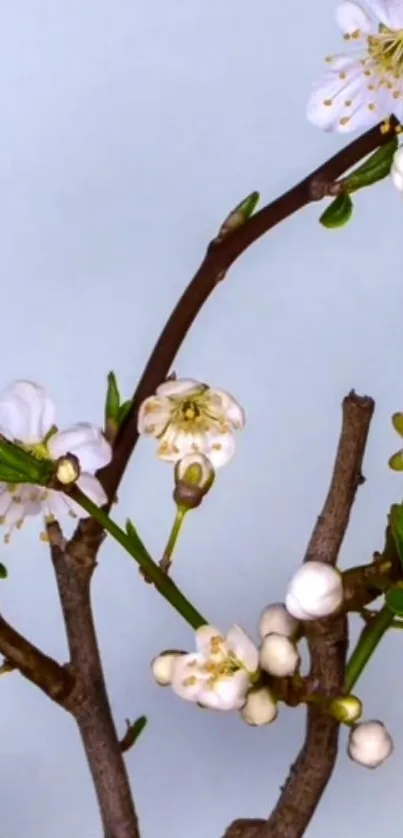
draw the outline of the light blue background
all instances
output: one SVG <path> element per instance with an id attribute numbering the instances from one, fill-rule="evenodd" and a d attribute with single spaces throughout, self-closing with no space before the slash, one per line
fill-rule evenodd
<path id="1" fill-rule="evenodd" d="M 2 383 L 24 376 L 47 385 L 57 401 L 60 427 L 78 420 L 101 422 L 106 374 L 111 367 L 118 373 L 125 396 L 131 392 L 165 319 L 200 262 L 208 242 L 231 207 L 254 188 L 267 203 L 349 140 L 322 133 L 305 122 L 305 104 L 311 82 L 322 72 L 322 56 L 342 46 L 333 23 L 334 0 L 308 3 L 228 0 L 69 0 L 0 2 L 0 195 L 2 314 L 0 337 Z M 342 566 L 366 562 L 382 544 L 387 505 L 401 498 L 402 479 L 386 468 L 387 459 L 400 443 L 390 424 L 390 414 L 403 407 L 402 258 L 402 201 L 388 181 L 357 196 L 355 218 L 346 230 L 327 232 L 318 225 L 319 205 L 304 210 L 262 240 L 239 261 L 205 307 L 174 366 L 179 375 L 195 377 L 230 390 L 245 405 L 248 421 L 232 464 L 219 475 L 216 488 L 200 510 L 188 519 L 175 562 L 175 580 L 202 611 L 224 630 L 237 621 L 253 635 L 261 607 L 284 596 L 287 579 L 299 563 L 327 489 L 340 425 L 340 401 L 350 388 L 375 396 L 377 407 L 365 463 L 367 482 L 360 492 L 342 555 Z M 141 581 L 135 565 L 110 541 L 103 548 L 93 590 L 95 612 L 115 717 L 123 734 L 125 717 L 147 713 L 150 725 L 127 760 L 145 838 L 218 838 L 233 817 L 267 815 L 302 740 L 303 710 L 282 710 L 276 725 L 251 730 L 236 716 L 202 712 L 154 685 L 148 668 L 151 657 L 166 647 L 192 648 L 192 636 L 185 623 Z M 3 838 L 98 837 L 101 832 L 88 770 L 73 720 L 15 673 L 0 681 L 0 832 Z M 368 772 L 349 762 L 342 747 L 336 775 L 307 834 L 312 838 L 391 834 L 401 813 L 401 766 L 403 755 L 401 684 L 402 639 L 398 632 L 387 637 L 359 686 L 367 718 L 382 718 L 395 737 L 396 754 L 380 771 Z M 38 541 L 40 521 L 27 524 L 0 553 L 11 572 L 1 587 L 1 611 L 17 628 L 62 662 L 67 654 L 57 595 L 46 546 Z M 172 520 L 171 469 L 155 460 L 153 443 L 142 441 L 125 480 L 115 515 L 121 523 L 130 514 L 156 558 L 161 552 Z"/>

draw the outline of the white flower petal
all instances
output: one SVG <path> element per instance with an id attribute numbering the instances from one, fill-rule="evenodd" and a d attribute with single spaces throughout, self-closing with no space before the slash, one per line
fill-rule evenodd
<path id="1" fill-rule="evenodd" d="M 307 118 L 314 124 L 326 130 L 335 130 L 341 132 L 349 132 L 359 124 L 369 124 L 376 121 L 386 115 L 379 113 L 379 107 L 373 112 L 368 106 L 375 101 L 367 86 L 368 80 L 363 74 L 363 66 L 354 59 L 350 61 L 340 73 L 332 70 L 326 73 L 321 82 L 314 86 L 307 105 Z"/>
<path id="2" fill-rule="evenodd" d="M 234 625 L 228 633 L 226 639 L 228 648 L 243 665 L 248 672 L 252 673 L 256 671 L 258 667 L 259 654 L 255 645 L 248 635 L 238 625 Z"/>
<path id="3" fill-rule="evenodd" d="M 26 443 L 36 443 L 41 442 L 55 422 L 55 405 L 44 388 L 29 381 L 15 381 L 4 390 L 0 396 L 0 427 L 4 435 L 11 439 L 16 439 Z"/>
<path id="4" fill-rule="evenodd" d="M 283 677 L 290 676 L 294 674 L 300 662 L 299 654 L 293 643 L 285 636 L 280 634 L 272 633 L 264 637 L 260 650 L 259 659 L 261 667 L 270 674 L 277 677 Z"/>
<path id="5" fill-rule="evenodd" d="M 204 680 L 199 666 L 201 657 L 198 653 L 180 655 L 173 663 L 171 675 L 171 686 L 175 693 L 186 700 L 197 702 L 204 686 Z"/>
<path id="6" fill-rule="evenodd" d="M 382 23 L 390 29 L 396 31 L 403 28 L 403 7 L 402 0 L 367 0 L 369 6 L 371 7 L 381 23 Z"/>
<path id="7" fill-rule="evenodd" d="M 6 516 L 8 510 L 12 502 L 12 498 L 9 490 L 7 484 L 2 483 L 0 486 L 0 517 Z"/>
<path id="8" fill-rule="evenodd" d="M 347 2 L 342 2 L 336 7 L 335 14 L 336 23 L 344 34 L 350 34 L 357 31 L 368 33 L 373 30 L 373 26 L 371 18 L 363 8 L 358 3 L 347 0 Z"/>
<path id="9" fill-rule="evenodd" d="M 229 676 L 224 676 L 217 678 L 212 687 L 205 687 L 199 697 L 198 702 L 207 708 L 223 711 L 239 710 L 244 705 L 246 693 L 250 683 L 247 673 L 239 671 L 234 674 Z"/>
<path id="10" fill-rule="evenodd" d="M 172 404 L 169 399 L 161 396 L 157 397 L 153 396 L 143 401 L 139 409 L 137 421 L 138 433 L 158 437 L 164 432 L 170 422 L 172 410 Z"/>
<path id="11" fill-rule="evenodd" d="M 172 398 L 183 397 L 189 393 L 206 389 L 206 385 L 198 381 L 190 379 L 174 379 L 162 383 L 157 389 L 156 392 L 157 396 L 162 396 Z"/>
<path id="12" fill-rule="evenodd" d="M 297 620 L 288 612 L 283 603 L 273 603 L 264 610 L 260 618 L 259 625 L 259 632 L 262 639 L 269 634 L 274 632 L 285 636 L 292 637 L 297 631 L 299 624 Z"/>
<path id="13" fill-rule="evenodd" d="M 246 701 L 241 711 L 241 715 L 245 722 L 251 725 L 258 726 L 269 724 L 276 719 L 278 712 L 277 702 L 268 689 L 264 687 L 254 690 L 252 690 L 247 694 Z"/>
<path id="14" fill-rule="evenodd" d="M 163 686 L 167 686 L 171 684 L 173 671 L 173 667 L 177 657 L 182 653 L 178 652 L 166 652 L 156 657 L 152 660 L 151 667 L 154 678 L 158 685 Z"/>
<path id="15" fill-rule="evenodd" d="M 370 769 L 373 769 L 379 766 L 390 756 L 394 749 L 393 740 L 381 721 L 374 720 L 371 721 L 359 723 L 352 728 L 350 733 L 348 747 L 348 756 L 354 761 Z"/>
<path id="16" fill-rule="evenodd" d="M 206 399 L 209 413 L 219 419 L 224 418 L 229 423 L 233 430 L 240 430 L 244 428 L 245 424 L 245 412 L 239 403 L 226 391 L 218 389 L 209 389 L 206 394 Z"/>
<path id="17" fill-rule="evenodd" d="M 79 423 L 64 431 L 59 431 L 50 438 L 48 445 L 49 453 L 53 459 L 57 459 L 69 452 L 77 457 L 79 461 L 81 470 L 90 474 L 94 474 L 98 470 L 107 465 L 111 461 L 112 453 L 111 446 L 104 436 L 100 429 L 89 423 Z"/>
<path id="18" fill-rule="evenodd" d="M 204 442 L 202 434 L 195 435 L 180 428 L 173 424 L 171 424 L 160 438 L 159 444 L 157 450 L 157 457 L 162 460 L 175 463 L 179 460 L 191 453 L 204 453 Z"/>
<path id="19" fill-rule="evenodd" d="M 289 582 L 285 603 L 290 614 L 299 620 L 311 620 L 318 619 L 328 616 L 336 611 L 343 601 L 343 584 L 342 575 L 333 567 L 317 561 L 308 561 L 300 566 Z"/>
<path id="20" fill-rule="evenodd" d="M 203 625 L 195 631 L 195 643 L 197 651 L 205 658 L 215 661 L 222 660 L 226 655 L 228 651 L 227 645 L 224 638 L 216 627 L 209 625 Z"/>
<path id="21" fill-rule="evenodd" d="M 74 504 L 74 502 L 61 492 L 50 490 L 49 489 L 43 502 L 43 512 L 46 518 L 53 518 L 58 521 L 62 521 L 71 511 L 75 516 L 77 515 L 76 506 L 79 511 L 78 515 L 82 518 L 86 514 L 82 508 Z"/>
<path id="22" fill-rule="evenodd" d="M 228 463 L 234 455 L 236 446 L 235 439 L 232 433 L 227 432 L 223 434 L 214 434 L 212 433 L 206 436 L 205 444 L 202 452 L 210 461 L 214 469 L 219 469 Z"/>

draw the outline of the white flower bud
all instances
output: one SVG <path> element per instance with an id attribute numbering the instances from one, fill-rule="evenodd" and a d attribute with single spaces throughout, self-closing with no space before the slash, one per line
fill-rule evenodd
<path id="1" fill-rule="evenodd" d="M 260 618 L 259 625 L 259 633 L 262 638 L 269 634 L 274 633 L 283 635 L 291 638 L 296 633 L 298 626 L 298 621 L 288 612 L 283 603 L 275 603 L 268 606 L 263 612 Z"/>
<path id="2" fill-rule="evenodd" d="M 283 635 L 275 633 L 271 633 L 264 638 L 260 648 L 259 657 L 260 666 L 267 672 L 272 675 L 278 677 L 283 677 L 293 675 L 298 667 L 300 660 L 298 652 L 295 646 L 288 638 Z"/>
<path id="3" fill-rule="evenodd" d="M 392 738 L 381 721 L 374 720 L 360 723 L 353 727 L 350 733 L 348 745 L 348 756 L 354 761 L 370 769 L 373 769 L 381 765 L 391 754 L 394 747 Z"/>
<path id="4" fill-rule="evenodd" d="M 336 719 L 342 723 L 349 724 L 356 722 L 361 717 L 362 711 L 362 704 L 359 698 L 353 695 L 347 695 L 349 696 L 340 697 L 333 700 L 330 705 L 329 711 Z"/>
<path id="5" fill-rule="evenodd" d="M 343 587 L 342 576 L 338 570 L 329 565 L 314 561 L 308 561 L 299 568 L 289 582 L 285 604 L 289 613 L 299 620 L 314 620 L 328 616 L 338 609 L 343 600 Z"/>
<path id="6" fill-rule="evenodd" d="M 167 686 L 171 684 L 174 664 L 176 660 L 182 653 L 178 652 L 164 652 L 152 660 L 151 667 L 154 678 L 158 685 L 163 686 Z"/>
<path id="7" fill-rule="evenodd" d="M 395 187 L 399 192 L 403 192 L 403 144 L 395 152 L 393 160 L 391 169 L 391 173 L 392 181 Z"/>
<path id="8" fill-rule="evenodd" d="M 251 690 L 248 694 L 245 703 L 240 712 L 242 717 L 247 724 L 257 726 L 269 724 L 274 721 L 277 716 L 278 711 L 277 706 L 277 702 L 267 687 L 263 687 L 255 690 Z"/>

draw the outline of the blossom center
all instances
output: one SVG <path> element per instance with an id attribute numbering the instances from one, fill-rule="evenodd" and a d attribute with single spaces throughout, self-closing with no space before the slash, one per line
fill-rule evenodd
<path id="1" fill-rule="evenodd" d="M 377 35 L 369 35 L 367 39 L 368 51 L 369 56 L 373 61 L 380 76 L 389 75 L 396 79 L 403 79 L 403 29 L 394 31 L 381 24 Z"/>

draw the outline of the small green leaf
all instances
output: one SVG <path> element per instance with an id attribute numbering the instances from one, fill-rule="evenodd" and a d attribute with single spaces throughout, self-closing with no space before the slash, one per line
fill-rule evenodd
<path id="1" fill-rule="evenodd" d="M 392 415 L 392 419 L 391 419 L 393 427 L 400 436 L 403 436 L 403 414 L 400 412 L 396 412 L 396 413 Z"/>
<path id="2" fill-rule="evenodd" d="M 5 579 L 8 577 L 8 573 L 7 569 L 4 564 L 0 562 L 0 579 Z"/>
<path id="3" fill-rule="evenodd" d="M 123 738 L 120 743 L 121 752 L 125 752 L 135 745 L 140 735 L 146 726 L 148 722 L 147 717 L 143 715 L 137 719 L 132 723 L 128 720 L 126 720 L 127 730 Z"/>
<path id="4" fill-rule="evenodd" d="M 389 523 L 394 540 L 396 548 L 401 563 L 403 566 L 403 506 L 395 504 L 391 507 L 389 515 Z"/>
<path id="5" fill-rule="evenodd" d="M 399 451 L 392 455 L 389 459 L 388 464 L 391 469 L 395 471 L 403 471 L 403 451 L 399 449 Z"/>
<path id="6" fill-rule="evenodd" d="M 325 227 L 329 229 L 337 228 L 346 225 L 351 218 L 353 211 L 353 202 L 348 194 L 344 194 L 339 196 L 331 203 L 320 217 L 319 222 Z"/>
<path id="7" fill-rule="evenodd" d="M 256 191 L 251 193 L 236 206 L 227 216 L 221 226 L 217 237 L 217 241 L 222 239 L 244 224 L 253 214 L 260 198 L 260 194 Z"/>
<path id="8" fill-rule="evenodd" d="M 117 421 L 120 407 L 120 395 L 116 377 L 114 372 L 112 370 L 108 375 L 107 381 L 108 381 L 107 393 L 105 407 L 105 424 L 107 424 L 110 419 Z"/>
<path id="9" fill-rule="evenodd" d="M 391 611 L 396 615 L 403 618 L 403 587 L 396 585 L 387 592 L 385 599 L 386 604 Z"/>
<path id="10" fill-rule="evenodd" d="M 55 462 L 49 459 L 41 459 L 26 451 L 21 447 L 11 442 L 0 436 L 0 481 L 7 483 L 28 483 L 42 485 L 47 485 L 50 479 L 55 472 Z"/>
<path id="11" fill-rule="evenodd" d="M 127 416 L 131 409 L 132 405 L 132 400 L 130 399 L 125 402 L 120 406 L 117 418 L 119 428 L 122 425 Z"/>
<path id="12" fill-rule="evenodd" d="M 359 167 L 349 176 L 343 181 L 349 192 L 353 192 L 357 190 L 371 185 L 387 177 L 390 173 L 394 155 L 398 145 L 398 139 L 395 135 L 392 140 L 379 148 Z"/>

